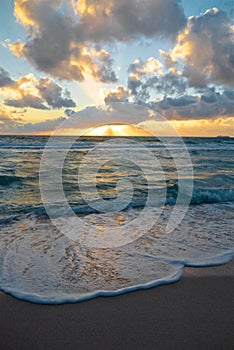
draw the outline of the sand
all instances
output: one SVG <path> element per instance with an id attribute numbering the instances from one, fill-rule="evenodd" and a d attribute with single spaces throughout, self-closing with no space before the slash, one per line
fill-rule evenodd
<path id="1" fill-rule="evenodd" d="M 234 349 L 234 321 L 233 316 L 234 296 L 233 292 L 234 282 L 233 270 L 234 262 L 225 265 L 211 268 L 186 268 L 181 280 L 173 284 L 161 286 L 148 290 L 138 291 L 115 297 L 98 298 L 80 303 L 56 306 L 50 305 L 39 305 L 19 300 L 0 292 L 0 350 L 21 350 L 86 349 L 134 349 L 193 350 L 229 350 Z"/>

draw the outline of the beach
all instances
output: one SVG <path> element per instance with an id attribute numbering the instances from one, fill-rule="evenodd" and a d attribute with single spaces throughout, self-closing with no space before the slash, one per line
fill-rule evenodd
<path id="1" fill-rule="evenodd" d="M 185 268 L 183 276 L 180 281 L 146 290 L 137 291 L 114 297 L 101 297 L 79 303 L 59 305 L 40 305 L 19 300 L 3 293 L 0 294 L 0 346 L 2 350 L 35 349 L 155 349 L 171 350 L 182 349 L 231 350 L 234 344 L 233 331 L 233 276 L 233 261 L 225 265 L 205 268 Z"/>
<path id="2" fill-rule="evenodd" d="M 0 65 L 0 350 L 234 350 L 234 183 L 233 160 L 234 149 L 233 30 L 233 1 L 137 0 L 53 0 L 1 0 L 0 5 L 0 50 L 2 61 Z"/>

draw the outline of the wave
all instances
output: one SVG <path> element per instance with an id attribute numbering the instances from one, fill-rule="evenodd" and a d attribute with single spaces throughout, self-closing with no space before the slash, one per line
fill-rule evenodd
<path id="1" fill-rule="evenodd" d="M 215 188 L 211 189 L 195 188 L 193 194 L 191 203 L 193 204 L 212 203 L 225 202 L 230 201 L 234 201 L 234 189 L 219 189 Z"/>
<path id="2" fill-rule="evenodd" d="M 175 233 L 164 235 L 164 225 L 171 213 L 171 208 L 167 207 L 162 217 L 157 222 L 155 229 L 149 231 L 143 236 L 127 245 L 112 249 L 98 249 L 86 247 L 72 241 L 55 229 L 50 221 L 30 215 L 22 218 L 14 223 L 10 230 L 6 227 L 0 232 L 0 289 L 17 297 L 18 298 L 41 304 L 56 304 L 77 302 L 100 296 L 112 296 L 141 289 L 146 289 L 163 284 L 175 282 L 181 277 L 184 266 L 193 266 L 200 267 L 224 264 L 233 258 L 233 251 L 232 224 L 230 220 L 232 216 L 232 205 L 225 205 L 213 204 L 200 206 L 190 206 L 185 218 Z M 130 213 L 124 213 L 126 219 L 131 219 Z M 22 226 L 24 230 L 22 235 Z"/>
<path id="3" fill-rule="evenodd" d="M 20 289 L 10 287 L 3 285 L 0 282 L 0 287 L 2 291 L 15 297 L 22 300 L 37 304 L 44 305 L 53 305 L 70 304 L 79 302 L 86 301 L 99 297 L 112 297 L 117 296 L 131 292 L 150 289 L 161 285 L 165 285 L 174 283 L 180 280 L 183 274 L 183 269 L 186 267 L 208 267 L 226 264 L 231 261 L 233 257 L 233 253 L 230 251 L 212 259 L 208 259 L 203 263 L 190 263 L 182 265 L 182 264 L 175 263 L 173 267 L 174 271 L 170 274 L 158 279 L 142 284 L 138 284 L 114 290 L 110 290 L 106 289 L 80 293 L 79 292 L 73 293 L 64 292 L 58 295 L 59 294 L 40 293 L 37 291 L 34 292 L 24 291 Z"/>
<path id="4" fill-rule="evenodd" d="M 21 177 L 14 175 L 0 175 L 0 186 L 9 186 L 13 184 L 14 183 L 21 183 L 22 181 L 22 177 Z"/>
<path id="5" fill-rule="evenodd" d="M 22 185 L 27 182 L 28 184 L 30 181 L 34 182 L 38 179 L 37 174 L 34 175 L 36 176 L 27 176 L 9 175 L 0 175 L 0 187 L 9 187 L 15 184 L 20 185 Z"/>
<path id="6" fill-rule="evenodd" d="M 19 299 L 27 301 L 32 303 L 44 305 L 43 304 L 57 305 L 75 303 L 89 300 L 98 297 L 110 297 L 117 296 L 131 292 L 140 290 L 149 289 L 158 286 L 173 283 L 178 281 L 181 277 L 183 273 L 183 268 L 179 265 L 174 265 L 174 271 L 170 274 L 162 278 L 142 284 L 129 286 L 130 287 L 121 288 L 113 291 L 111 290 L 98 290 L 91 292 L 68 294 L 64 293 L 58 296 L 53 294 L 41 295 L 37 292 L 33 293 L 26 292 L 9 287 L 0 285 L 0 287 L 4 292 L 9 294 Z"/>
<path id="7" fill-rule="evenodd" d="M 102 144 L 103 141 L 106 141 L 106 138 L 99 137 L 95 137 L 79 138 L 71 144 L 72 139 L 66 138 L 68 139 L 60 138 L 55 138 L 53 144 L 47 145 L 48 139 L 44 138 L 40 140 L 41 139 L 36 138 L 33 140 L 26 140 L 28 139 L 21 140 L 17 139 L 13 141 L 5 140 L 1 141 L 1 136 L 0 139 L 0 150 L 24 150 L 39 151 L 44 149 L 45 147 L 55 149 L 65 149 L 70 148 L 76 150 L 87 148 L 91 148 L 98 144 L 104 148 L 111 148 L 110 145 Z M 213 138 L 212 139 L 200 138 L 188 139 L 184 138 L 184 142 L 188 149 L 188 150 L 195 149 L 201 150 L 204 149 L 218 150 L 221 149 L 231 149 L 234 144 L 234 138 L 227 139 L 223 139 Z M 163 144 L 164 143 L 154 137 L 145 138 L 137 137 L 133 139 L 151 149 L 159 149 L 164 148 Z M 167 147 L 170 149 L 180 149 L 182 146 L 181 141 L 174 138 L 165 138 Z M 127 146 L 119 144 L 119 148 Z M 132 145 L 133 148 L 137 146 Z"/>
<path id="8" fill-rule="evenodd" d="M 191 201 L 191 205 L 197 205 L 217 203 L 234 202 L 234 189 L 209 189 L 197 188 L 193 190 L 193 195 Z M 19 218 L 23 215 L 34 214 L 40 217 L 43 216 L 48 217 L 45 206 L 36 204 L 38 205 L 26 206 L 24 205 L 11 208 L 4 208 L 4 205 L 0 211 L 2 218 L 0 218 L 0 225 L 4 225 Z M 74 213 L 77 215 L 103 214 L 94 207 L 100 201 L 96 200 L 87 205 L 83 200 L 82 203 L 76 203 L 74 202 L 70 205 Z M 138 208 L 140 209 L 145 207 L 146 203 L 146 197 L 144 200 L 140 197 L 135 197 L 125 208 L 120 211 L 127 211 L 131 209 Z M 165 203 L 166 206 L 174 206 L 176 202 L 178 187 L 175 185 L 169 189 Z M 56 217 L 60 216 L 69 215 L 70 212 L 65 212 L 67 211 L 63 209 L 64 207 L 62 202 L 53 205 L 53 216 Z M 150 207 L 154 207 L 161 206 L 163 202 L 159 202 L 156 198 L 155 202 L 151 201 L 148 205 Z M 108 201 L 110 201 L 114 198 L 106 198 L 105 200 L 108 206 Z M 6 217 L 6 213 L 8 214 Z"/>
<path id="9" fill-rule="evenodd" d="M 230 188 L 225 189 L 221 188 L 203 188 L 195 187 L 193 191 L 193 194 L 191 200 L 191 204 L 197 204 L 214 203 L 225 202 L 234 201 L 234 189 Z M 178 187 L 176 184 L 168 188 L 166 203 L 166 204 L 170 205 L 174 205 L 177 197 L 178 191 Z"/>

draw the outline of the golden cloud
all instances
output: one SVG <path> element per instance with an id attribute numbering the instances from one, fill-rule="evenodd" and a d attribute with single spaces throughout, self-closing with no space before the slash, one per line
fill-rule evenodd
<path id="1" fill-rule="evenodd" d="M 5 98 L 5 105 L 18 108 L 22 108 L 29 107 L 39 109 L 48 109 L 52 108 L 57 109 L 64 107 L 69 108 L 77 107 L 75 103 L 70 97 L 69 93 L 67 91 L 65 96 L 63 95 L 63 91 L 61 86 L 56 83 L 50 78 L 46 78 L 36 79 L 33 74 L 29 74 L 22 77 L 7 86 L 4 86 L 0 89 L 2 94 Z"/>
<path id="2" fill-rule="evenodd" d="M 232 63 L 232 52 L 234 36 L 234 28 L 231 22 L 231 19 L 227 13 L 217 9 L 216 7 L 207 11 L 199 17 L 194 16 L 189 18 L 186 28 L 179 33 L 176 45 L 167 58 L 171 58 L 172 61 L 176 61 L 179 58 L 184 61 L 184 70 L 183 74 L 187 77 L 191 86 L 202 87 L 210 83 L 215 83 L 231 85 L 234 77 L 234 69 Z"/>

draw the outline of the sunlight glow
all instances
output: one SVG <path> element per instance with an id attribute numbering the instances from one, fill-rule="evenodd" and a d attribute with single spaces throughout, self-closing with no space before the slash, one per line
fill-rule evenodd
<path id="1" fill-rule="evenodd" d="M 97 127 L 88 131 L 86 135 L 89 136 L 152 136 L 149 132 L 141 128 L 134 125 L 123 125 L 115 124 L 113 125 L 105 125 Z"/>

